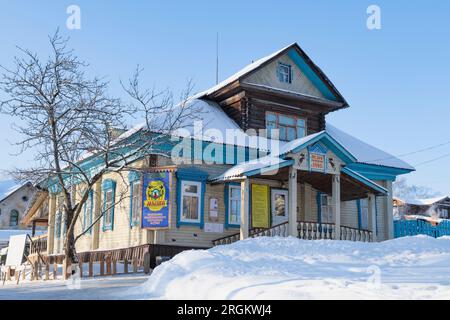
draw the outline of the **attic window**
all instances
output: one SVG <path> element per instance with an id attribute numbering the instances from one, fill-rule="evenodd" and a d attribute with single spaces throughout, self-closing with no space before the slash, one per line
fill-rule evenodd
<path id="1" fill-rule="evenodd" d="M 291 65 L 279 62 L 278 64 L 277 71 L 277 75 L 280 82 L 288 83 L 292 83 L 292 69 Z"/>

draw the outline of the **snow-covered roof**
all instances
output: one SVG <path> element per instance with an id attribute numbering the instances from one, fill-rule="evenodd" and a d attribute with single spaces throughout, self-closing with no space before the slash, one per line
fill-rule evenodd
<path id="1" fill-rule="evenodd" d="M 189 136 L 195 139 L 204 141 L 222 143 L 244 147 L 256 148 L 265 151 L 269 151 L 272 143 L 284 143 L 279 141 L 268 139 L 264 137 L 247 135 L 238 125 L 234 120 L 229 117 L 217 103 L 207 100 L 191 98 L 186 104 L 177 107 L 193 108 L 191 112 L 195 112 L 195 116 L 184 117 L 178 129 L 173 132 L 173 135 L 182 137 Z M 141 123 L 128 130 L 118 137 L 117 141 L 125 139 L 138 132 L 147 128 L 147 123 Z M 232 137 L 234 141 L 227 141 L 227 137 Z M 158 119 L 154 120 L 157 124 Z"/>
<path id="2" fill-rule="evenodd" d="M 30 187 L 32 186 L 31 182 L 25 182 L 27 183 L 14 185 L 9 188 L 8 189 L 2 196 L 1 194 L 0 202 L 4 201 L 16 192 L 20 190 L 25 187 Z"/>
<path id="3" fill-rule="evenodd" d="M 215 181 L 227 181 L 232 180 L 236 178 L 244 176 L 250 172 L 257 170 L 262 170 L 270 168 L 276 166 L 279 168 L 283 167 L 283 164 L 289 162 L 289 160 L 282 159 L 276 156 L 272 156 L 268 155 L 260 158 L 238 164 L 232 167 L 226 171 L 221 175 L 213 179 Z"/>
<path id="4" fill-rule="evenodd" d="M 404 161 L 386 152 L 360 140 L 358 138 L 354 137 L 327 123 L 326 126 L 326 130 L 330 135 L 347 149 L 351 153 L 357 158 L 357 162 L 360 163 L 376 165 L 396 168 L 410 170 L 415 170 L 413 167 Z"/>
<path id="5" fill-rule="evenodd" d="M 450 198 L 447 196 L 439 196 L 441 197 L 437 197 L 422 199 L 408 199 L 404 200 L 402 199 L 398 199 L 405 203 L 408 204 L 420 206 L 429 206 L 441 201 Z"/>
<path id="6" fill-rule="evenodd" d="M 231 76 L 214 86 L 204 91 L 199 93 L 194 96 L 196 98 L 200 98 L 211 94 L 233 82 L 237 80 L 243 76 L 255 70 L 263 64 L 267 62 L 282 52 L 292 46 L 296 44 L 293 43 L 267 56 L 261 58 L 253 62 Z"/>

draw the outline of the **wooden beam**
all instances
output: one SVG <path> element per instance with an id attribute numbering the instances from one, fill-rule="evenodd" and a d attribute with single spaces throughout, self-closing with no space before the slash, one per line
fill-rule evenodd
<path id="1" fill-rule="evenodd" d="M 250 202 L 249 195 L 249 181 L 250 180 L 246 179 L 241 182 L 241 214 L 240 235 L 240 239 L 242 240 L 248 238 L 249 234 L 249 200 Z"/>

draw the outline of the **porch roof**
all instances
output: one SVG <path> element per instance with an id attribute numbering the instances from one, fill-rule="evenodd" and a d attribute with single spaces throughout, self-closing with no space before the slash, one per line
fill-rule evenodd
<path id="1" fill-rule="evenodd" d="M 329 148 L 340 158 L 346 163 L 352 163 L 356 160 L 354 156 L 326 132 L 322 131 L 290 142 L 280 148 L 280 151 L 258 159 L 241 163 L 232 167 L 221 175 L 212 179 L 212 182 L 221 182 L 237 180 L 252 177 L 260 177 L 275 180 L 287 180 L 287 167 L 294 165 L 294 160 L 288 157 L 291 153 L 296 153 L 305 148 L 318 142 L 324 143 Z M 387 190 L 373 181 L 354 171 L 349 168 L 344 166 L 341 170 L 342 182 L 344 186 L 341 197 L 344 200 L 351 200 L 365 197 L 369 193 L 373 193 L 379 195 L 384 195 L 389 194 Z M 299 181 L 309 183 L 316 189 L 326 193 L 331 193 L 331 175 L 329 174 L 299 170 Z"/>

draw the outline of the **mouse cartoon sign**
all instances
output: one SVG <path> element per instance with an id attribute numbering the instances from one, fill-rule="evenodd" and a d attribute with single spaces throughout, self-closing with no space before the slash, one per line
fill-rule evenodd
<path id="1" fill-rule="evenodd" d="M 167 171 L 162 173 L 148 173 L 144 175 L 143 182 L 143 186 L 142 221 L 142 228 L 165 228 L 169 227 L 169 174 Z"/>

